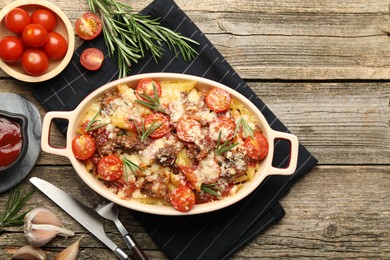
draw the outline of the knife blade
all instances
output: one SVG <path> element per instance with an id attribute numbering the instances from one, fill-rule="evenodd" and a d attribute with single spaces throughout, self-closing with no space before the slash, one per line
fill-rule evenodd
<path id="1" fill-rule="evenodd" d="M 81 224 L 90 232 L 114 252 L 118 259 L 123 260 L 134 259 L 128 255 L 113 242 L 107 236 L 104 229 L 104 219 L 94 211 L 72 197 L 71 196 L 54 185 L 45 180 L 41 179 L 37 177 L 30 178 L 30 182 L 77 221 Z"/>

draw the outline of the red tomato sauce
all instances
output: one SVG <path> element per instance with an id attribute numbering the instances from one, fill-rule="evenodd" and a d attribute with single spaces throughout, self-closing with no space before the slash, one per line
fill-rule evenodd
<path id="1" fill-rule="evenodd" d="M 20 153 L 22 146 L 22 141 L 21 130 L 19 125 L 5 118 L 0 117 L 0 167 L 4 167 L 9 165 L 13 163 L 17 158 Z"/>

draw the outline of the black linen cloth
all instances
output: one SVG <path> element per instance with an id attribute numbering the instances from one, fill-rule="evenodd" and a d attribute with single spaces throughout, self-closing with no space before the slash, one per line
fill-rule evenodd
<path id="1" fill-rule="evenodd" d="M 187 216 L 161 216 L 132 211 L 133 215 L 139 222 L 169 259 L 221 259 L 228 258 L 255 236 L 261 233 L 268 227 L 282 218 L 285 213 L 278 201 L 286 194 L 293 183 L 299 178 L 311 170 L 318 161 L 300 144 L 299 149 L 298 164 L 296 172 L 290 176 L 271 176 L 265 179 L 259 187 L 245 199 L 229 207 L 213 212 L 204 214 Z M 157 62 L 149 54 L 137 64 L 133 65 L 131 73 L 135 74 L 153 72 L 172 72 L 190 74 L 208 78 L 226 85 L 238 91 L 254 103 L 264 115 L 271 127 L 276 131 L 289 132 L 283 124 L 239 76 L 219 52 L 181 9 L 171 0 L 155 0 L 140 13 L 156 18 L 160 18 L 161 25 L 169 28 L 197 41 L 200 45 L 195 47 L 199 55 L 195 59 L 185 62 L 180 56 L 176 57 L 173 52 L 166 50 L 162 59 Z M 54 78 L 37 86 L 33 90 L 34 95 L 48 111 L 69 111 L 74 109 L 86 95 L 106 83 L 118 78 L 117 62 L 115 57 L 109 58 L 101 35 L 93 41 L 84 43 L 76 51 L 71 62 L 63 72 Z M 84 49 L 90 47 L 100 48 L 106 56 L 102 69 L 96 72 L 87 71 L 79 64 L 79 56 Z M 280 167 L 286 167 L 289 161 L 290 147 L 287 142 L 278 141 L 275 146 L 275 151 L 273 165 Z M 55 121 L 61 131 L 66 132 L 66 122 Z"/>

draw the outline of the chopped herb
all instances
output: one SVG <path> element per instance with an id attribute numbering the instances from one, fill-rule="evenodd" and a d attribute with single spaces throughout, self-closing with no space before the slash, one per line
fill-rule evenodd
<path id="1" fill-rule="evenodd" d="M 244 137 L 246 137 L 251 136 L 253 139 L 254 135 L 254 131 L 250 126 L 244 117 L 240 117 L 237 122 L 235 132 L 234 130 L 234 135 L 235 137 L 242 126 Z"/>
<path id="2" fill-rule="evenodd" d="M 87 132 L 95 130 L 99 128 L 108 125 L 105 123 L 103 123 L 95 125 L 93 125 L 101 120 L 96 120 L 96 117 L 100 114 L 101 110 L 99 109 L 92 118 L 88 124 L 85 130 L 85 132 Z"/>
<path id="3" fill-rule="evenodd" d="M 228 140 L 221 144 L 221 136 L 222 132 L 220 130 L 218 137 L 216 148 L 216 154 L 219 155 L 220 155 L 230 150 L 239 144 L 238 142 L 236 143 L 231 144 Z"/>
<path id="4" fill-rule="evenodd" d="M 135 100 L 135 102 L 136 102 L 147 107 L 148 107 L 153 110 L 156 111 L 166 114 L 168 114 L 164 109 L 161 104 L 157 93 L 155 84 L 153 82 L 153 97 L 149 95 L 144 93 L 138 95 L 142 98 L 146 100 Z"/>
<path id="5" fill-rule="evenodd" d="M 204 192 L 214 196 L 220 197 L 221 196 L 218 192 L 219 188 L 215 186 L 218 184 L 215 183 L 213 184 L 202 184 L 201 186 L 201 190 L 204 191 Z"/>
<path id="6" fill-rule="evenodd" d="M 137 132 L 140 137 L 141 142 L 144 142 L 149 136 L 151 134 L 159 127 L 163 124 L 161 123 L 156 124 L 156 122 L 154 122 L 149 126 L 146 129 L 144 123 L 142 123 L 142 125 L 141 130 L 137 125 L 137 124 L 135 120 L 132 121 L 134 121 Z"/>
<path id="7" fill-rule="evenodd" d="M 138 165 L 127 158 L 123 157 L 122 160 L 124 164 L 125 173 L 126 181 L 128 181 L 128 169 L 135 175 L 137 175 L 137 171 L 142 170 L 140 171 L 144 171 L 145 170 Z"/>
<path id="8" fill-rule="evenodd" d="M 26 203 L 31 197 L 34 191 L 32 191 L 26 194 L 21 191 L 17 188 L 14 192 L 8 199 L 5 208 L 5 212 L 0 213 L 0 233 L 2 233 L 4 227 L 15 226 L 23 225 L 24 223 L 24 217 L 28 212 L 28 211 L 23 213 L 18 216 L 16 216 L 21 209 L 23 208 Z"/>

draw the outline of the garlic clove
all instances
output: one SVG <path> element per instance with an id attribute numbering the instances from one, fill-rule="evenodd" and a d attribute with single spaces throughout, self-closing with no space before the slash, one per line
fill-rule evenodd
<path id="1" fill-rule="evenodd" d="M 59 253 L 54 259 L 57 260 L 76 260 L 77 256 L 79 251 L 80 241 L 82 237 L 81 236 L 78 240 L 68 247 Z"/>
<path id="2" fill-rule="evenodd" d="M 12 259 L 16 259 L 33 260 L 46 260 L 46 255 L 42 249 L 37 247 L 34 247 L 30 245 L 27 245 L 20 248 L 13 254 Z"/>
<path id="3" fill-rule="evenodd" d="M 44 245 L 51 241 L 54 237 L 58 235 L 62 235 L 66 237 L 70 236 L 74 236 L 74 232 L 70 230 L 64 228 L 62 223 L 58 219 L 52 212 L 44 208 L 37 208 L 27 213 L 24 219 L 24 231 L 28 241 L 32 246 L 39 247 Z"/>

